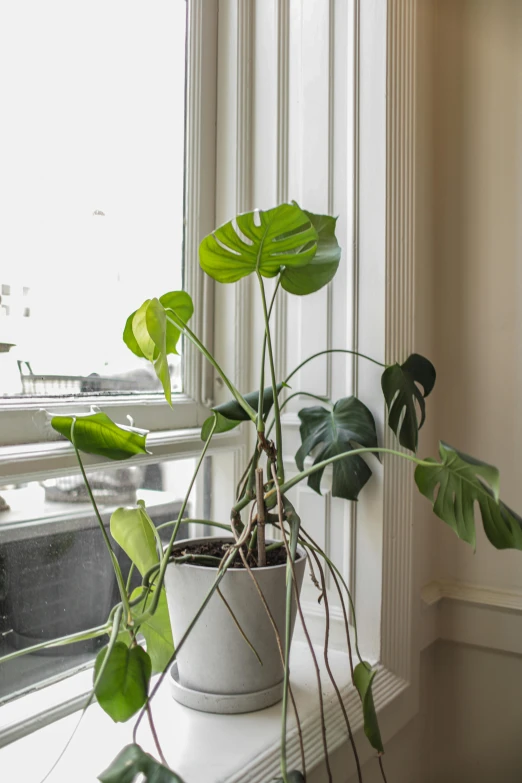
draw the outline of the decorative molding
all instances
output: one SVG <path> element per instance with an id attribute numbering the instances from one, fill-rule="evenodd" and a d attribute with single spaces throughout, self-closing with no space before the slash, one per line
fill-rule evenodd
<path id="1" fill-rule="evenodd" d="M 386 317 L 385 362 L 396 361 L 412 352 L 414 344 L 414 190 L 415 137 L 414 114 L 415 70 L 415 26 L 416 0 L 396 0 L 388 3 L 387 30 L 387 69 L 386 206 Z M 383 570 L 381 645 L 381 661 L 400 676 L 408 679 L 411 671 L 411 625 L 413 489 L 413 474 L 410 465 L 405 460 L 387 459 L 384 473 Z M 385 446 L 397 448 L 396 439 L 387 427 Z"/>
<path id="2" fill-rule="evenodd" d="M 439 639 L 522 655 L 522 591 L 507 590 L 444 580 L 429 583 L 421 589 L 421 598 L 423 610 L 421 614 L 421 647 L 425 648 Z"/>
<path id="3" fill-rule="evenodd" d="M 522 614 L 522 591 L 494 588 L 453 581 L 442 580 L 430 582 L 421 589 L 421 599 L 426 606 L 432 606 L 445 599 L 462 602 L 482 607 L 489 607 Z"/>

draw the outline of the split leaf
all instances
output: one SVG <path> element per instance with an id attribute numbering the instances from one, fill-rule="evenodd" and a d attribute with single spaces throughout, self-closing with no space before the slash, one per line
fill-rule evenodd
<path id="1" fill-rule="evenodd" d="M 317 406 L 303 409 L 298 414 L 301 421 L 300 431 L 302 444 L 295 456 L 296 464 L 301 472 L 304 468 L 304 459 L 315 448 L 314 464 L 339 454 L 346 453 L 347 457 L 333 463 L 333 473 L 332 492 L 335 497 L 340 497 L 350 500 L 357 500 L 358 494 L 372 475 L 372 471 L 364 460 L 358 455 L 349 456 L 350 451 L 358 447 L 377 447 L 378 444 L 374 418 L 369 409 L 354 396 L 338 400 L 331 409 Z M 308 479 L 308 485 L 321 495 L 321 480 L 324 472 L 324 468 L 311 474 Z"/>
<path id="2" fill-rule="evenodd" d="M 266 278 L 275 277 L 283 267 L 302 267 L 307 265 L 315 255 L 317 246 L 317 232 L 306 214 L 296 204 L 282 204 L 265 212 L 261 210 L 242 214 L 218 228 L 202 240 L 199 250 L 200 265 L 209 276 L 222 283 L 232 283 L 257 271 Z"/>
<path id="3" fill-rule="evenodd" d="M 439 446 L 440 462 L 430 458 L 424 461 L 429 463 L 417 466 L 415 473 L 415 480 L 420 492 L 432 502 L 434 513 L 451 527 L 459 538 L 475 547 L 476 533 L 474 507 L 478 505 L 484 529 L 489 540 L 498 549 L 513 548 L 522 550 L 522 519 L 499 499 L 499 472 L 495 467 L 467 455 L 440 441 Z"/>
<path id="4" fill-rule="evenodd" d="M 316 292 L 331 281 L 337 272 L 341 255 L 341 250 L 335 235 L 335 230 L 337 219 L 328 215 L 318 215 L 304 211 L 316 230 L 318 237 L 316 253 L 310 262 L 306 267 L 298 267 L 286 266 L 281 273 L 281 287 L 293 295 L 306 295 Z"/>
<path id="5" fill-rule="evenodd" d="M 436 376 L 435 368 L 428 359 L 418 354 L 413 354 L 401 365 L 395 364 L 386 368 L 381 377 L 381 385 L 388 409 L 388 424 L 397 437 L 400 444 L 411 451 L 416 452 L 418 443 L 418 432 L 425 421 L 425 399 L 430 393 L 434 387 Z M 417 404 L 420 412 L 420 422 L 418 419 Z M 417 383 L 423 387 L 422 393 Z"/>
<path id="6" fill-rule="evenodd" d="M 100 783 L 133 783 L 139 776 L 143 783 L 183 783 L 182 779 L 174 772 L 158 762 L 150 755 L 144 752 L 138 744 L 130 744 L 122 750 L 107 769 L 97 777 Z"/>

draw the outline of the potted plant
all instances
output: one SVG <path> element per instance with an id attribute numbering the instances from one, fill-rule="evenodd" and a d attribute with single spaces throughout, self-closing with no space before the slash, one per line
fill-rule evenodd
<path id="1" fill-rule="evenodd" d="M 175 697 L 198 710 L 231 711 L 260 708 L 282 698 L 281 780 L 287 783 L 304 779 L 304 750 L 301 742 L 303 770 L 288 771 L 286 757 L 286 722 L 289 701 L 293 700 L 288 659 L 295 616 L 299 612 L 313 654 L 298 596 L 307 558 L 319 590 L 325 593 L 325 576 L 329 573 L 338 592 L 345 620 L 352 681 L 361 698 L 365 731 L 382 764 L 383 749 L 372 696 L 372 682 L 376 672 L 352 650 L 348 628 L 348 606 L 353 610 L 350 593 L 339 571 L 304 528 L 287 494 L 302 480 L 319 493 L 325 467 L 333 467 L 332 494 L 355 501 L 371 476 L 371 459 L 406 459 L 414 464 L 417 488 L 433 505 L 433 511 L 465 541 L 475 543 L 474 507 L 478 506 L 486 533 L 494 547 L 522 549 L 522 520 L 500 500 L 498 470 L 441 442 L 438 459 L 416 457 L 418 432 L 425 419 L 425 400 L 435 384 L 435 371 L 430 361 L 415 353 L 401 362 L 382 367 L 382 388 L 390 426 L 403 450 L 380 447 L 373 415 L 363 402 L 352 396 L 334 402 L 320 397 L 299 412 L 301 445 L 295 457 L 299 473 L 290 479 L 284 476 L 281 411 L 293 396 L 315 396 L 300 389 L 282 397 L 296 372 L 319 353 L 306 360 L 285 379 L 276 378 L 270 316 L 280 288 L 295 296 L 309 295 L 331 282 L 341 261 L 333 217 L 308 213 L 294 203 L 241 215 L 215 230 L 200 243 L 200 262 L 203 270 L 219 283 L 233 283 L 252 273 L 257 279 L 265 328 L 261 353 L 259 389 L 247 394 L 239 391 L 189 326 L 194 307 L 187 292 L 171 292 L 145 302 L 127 318 L 123 338 L 132 352 L 150 361 L 163 387 L 167 403 L 172 404 L 167 356 L 176 352 L 181 336 L 191 341 L 215 369 L 230 392 L 230 401 L 213 409 L 202 427 L 203 449 L 165 549 L 143 503 L 129 509 L 118 509 L 111 518 L 111 533 L 141 574 L 141 585 L 132 591 L 125 584 L 83 467 L 81 451 L 119 460 L 146 453 L 146 432 L 114 423 L 102 412 L 83 417 L 53 417 L 52 426 L 71 441 L 116 574 L 121 599 L 103 626 L 54 641 L 54 645 L 105 635 L 110 639 L 95 659 L 93 694 L 115 722 L 149 714 L 149 702 L 174 663 Z M 185 512 L 194 482 L 213 437 L 243 423 L 255 430 L 255 447 L 231 505 L 230 520 L 204 520 L 224 537 L 179 541 L 177 536 L 187 522 Z M 141 772 L 146 780 L 180 781 L 175 773 L 134 744 L 126 747 L 99 779 L 104 783 L 125 783 Z M 276 278 L 275 292 L 268 303 L 263 279 Z M 149 690 L 152 671 L 163 673 Z M 344 710 L 349 738 L 357 755 L 348 719 Z M 48 642 L 7 657 L 43 648 Z M 138 643 L 143 636 L 147 650 Z M 265 383 L 265 359 L 269 369 Z M 312 454 L 313 465 L 304 462 Z"/>

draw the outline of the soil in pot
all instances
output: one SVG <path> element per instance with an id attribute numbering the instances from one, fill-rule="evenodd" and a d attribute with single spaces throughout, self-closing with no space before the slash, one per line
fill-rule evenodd
<path id="1" fill-rule="evenodd" d="M 215 540 L 199 541 L 191 542 L 176 550 L 176 556 L 185 555 L 196 555 L 211 556 L 221 560 L 226 554 L 231 546 L 229 541 L 225 542 L 217 538 Z M 282 546 L 266 552 L 267 567 L 285 564 L 287 559 L 284 544 Z M 257 551 L 249 552 L 245 547 L 243 551 L 247 558 L 247 562 L 251 568 L 257 568 Z M 244 569 L 243 560 L 238 556 L 228 568 Z M 190 565 L 197 565 L 203 567 L 216 567 L 208 562 L 193 560 Z"/>

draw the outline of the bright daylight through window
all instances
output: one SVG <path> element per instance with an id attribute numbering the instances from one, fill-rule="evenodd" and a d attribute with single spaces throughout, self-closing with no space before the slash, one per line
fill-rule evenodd
<path id="1" fill-rule="evenodd" d="M 0 156 L 0 396 L 160 391 L 160 385 L 149 363 L 132 355 L 121 339 L 126 317 L 147 297 L 182 288 L 183 193 L 186 2 L 162 0 L 149 4 L 119 0 L 92 0 L 88 3 L 48 0 L 44 3 L 1 3 L 0 14 L 0 93 L 2 117 Z M 180 358 L 170 356 L 172 389 L 182 391 Z"/>

